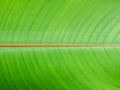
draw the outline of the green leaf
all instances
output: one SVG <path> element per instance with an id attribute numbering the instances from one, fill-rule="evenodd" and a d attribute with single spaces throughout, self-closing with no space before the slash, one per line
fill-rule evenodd
<path id="1" fill-rule="evenodd" d="M 68 44 L 86 44 L 84 45 L 91 44 L 95 45 L 97 44 L 101 45 L 106 44 L 110 44 L 111 46 L 107 47 L 72 47 L 30 47 L 18 48 L 20 47 L 12 48 L 8 47 L 0 48 L 0 90 L 24 89 L 50 90 L 120 90 L 120 46 L 116 47 L 112 46 L 113 44 L 120 44 L 120 0 L 0 0 L 0 45 L 3 44 L 46 44 L 44 45 L 51 44 L 63 44 L 61 45 Z"/>

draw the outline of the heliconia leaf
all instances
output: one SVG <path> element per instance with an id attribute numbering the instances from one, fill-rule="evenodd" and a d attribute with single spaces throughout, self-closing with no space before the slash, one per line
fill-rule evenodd
<path id="1" fill-rule="evenodd" d="M 0 0 L 0 43 L 25 43 L 29 44 L 32 43 L 36 44 L 40 43 L 45 44 L 51 43 L 49 44 L 62 44 L 60 43 L 67 44 L 69 43 L 74 44 L 93 44 L 91 43 L 98 44 L 105 43 L 109 44 L 116 43 L 120 43 L 119 37 L 120 37 L 119 32 L 120 34 L 120 5 L 119 0 L 35 0 L 16 0 Z"/>
<path id="2" fill-rule="evenodd" d="M 120 0 L 0 0 L 0 90 L 14 90 L 18 89 L 25 90 L 29 89 L 36 90 L 120 90 L 120 38 Z"/>
<path id="3" fill-rule="evenodd" d="M 105 90 L 119 90 L 120 81 L 119 77 L 120 73 L 120 64 L 119 66 L 120 61 L 119 57 L 120 53 L 120 48 L 1 48 L 0 51 L 0 82 L 1 88 L 8 88 L 33 89 L 46 89 L 44 90 L 59 89 L 68 89 L 73 90 L 71 89 L 80 90 L 98 90 L 96 89 Z"/>

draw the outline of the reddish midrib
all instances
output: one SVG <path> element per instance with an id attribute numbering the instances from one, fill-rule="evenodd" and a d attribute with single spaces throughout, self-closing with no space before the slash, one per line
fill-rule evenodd
<path id="1" fill-rule="evenodd" d="M 0 44 L 0 47 L 120 47 L 120 44 Z"/>

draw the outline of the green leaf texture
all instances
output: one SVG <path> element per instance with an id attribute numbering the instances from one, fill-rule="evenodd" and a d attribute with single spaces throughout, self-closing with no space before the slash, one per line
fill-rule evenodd
<path id="1" fill-rule="evenodd" d="M 111 48 L 107 47 L 109 48 L 1 48 L 0 51 L 0 88 L 6 88 L 21 89 L 25 89 L 50 90 L 119 90 L 120 88 L 120 58 L 119 60 L 120 52 L 120 48 Z"/>
<path id="2" fill-rule="evenodd" d="M 119 41 L 120 35 L 120 1 L 118 0 L 0 0 L 0 43 L 25 43 L 29 44 L 32 43 L 36 44 L 40 43 L 45 44 L 51 43 L 49 44 L 70 44 L 68 43 L 75 44 L 93 44 L 111 43 L 109 44 L 117 43 L 115 44 L 120 43 L 120 39 Z"/>
<path id="3" fill-rule="evenodd" d="M 0 0 L 0 44 L 46 44 L 44 45 L 51 44 L 95 44 L 93 45 L 100 44 L 120 44 L 120 0 Z M 0 90 L 46 90 L 120 90 L 120 47 L 114 47 L 108 46 L 110 47 L 45 47 L 41 47 L 17 48 L 19 47 L 13 48 L 0 48 Z"/>

